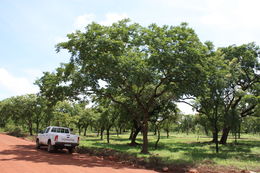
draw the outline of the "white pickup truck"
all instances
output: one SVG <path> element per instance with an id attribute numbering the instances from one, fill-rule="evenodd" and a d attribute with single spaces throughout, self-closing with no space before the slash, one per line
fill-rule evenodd
<path id="1" fill-rule="evenodd" d="M 36 148 L 39 149 L 40 149 L 41 146 L 46 145 L 48 146 L 47 150 L 49 151 L 47 152 L 52 152 L 54 150 L 66 148 L 71 153 L 74 151 L 75 147 L 79 145 L 79 137 L 80 136 L 71 134 L 71 133 L 70 129 L 65 127 L 49 126 L 43 131 L 38 134 L 36 138 Z"/>

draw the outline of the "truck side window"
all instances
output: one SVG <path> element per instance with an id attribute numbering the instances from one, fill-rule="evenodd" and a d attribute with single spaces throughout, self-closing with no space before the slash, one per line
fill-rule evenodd
<path id="1" fill-rule="evenodd" d="M 50 127 L 48 128 L 47 129 L 45 133 L 48 133 L 50 129 Z"/>
<path id="2" fill-rule="evenodd" d="M 60 133 L 61 132 L 61 128 L 57 128 L 57 133 Z"/>
<path id="3" fill-rule="evenodd" d="M 57 128 L 52 128 L 51 132 L 56 132 L 57 130 Z"/>
<path id="4" fill-rule="evenodd" d="M 67 129 L 65 129 L 65 133 L 69 133 L 69 130 Z"/>

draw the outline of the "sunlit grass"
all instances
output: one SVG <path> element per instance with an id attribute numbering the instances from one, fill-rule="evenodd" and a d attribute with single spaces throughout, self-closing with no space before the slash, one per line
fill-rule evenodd
<path id="1" fill-rule="evenodd" d="M 195 165 L 202 164 L 214 164 L 219 165 L 232 166 L 244 169 L 250 168 L 255 169 L 255 168 L 260 169 L 260 135 L 249 135 L 243 134 L 236 145 L 233 138 L 229 139 L 227 145 L 220 145 L 220 151 L 217 155 L 215 152 L 215 144 L 208 143 L 212 138 L 202 135 L 188 134 L 190 135 L 182 134 L 173 134 L 167 139 L 165 134 L 162 135 L 159 145 L 157 150 L 154 150 L 154 144 L 156 140 L 156 136 L 151 133 L 149 136 L 150 145 L 149 146 L 149 150 L 151 155 L 156 155 L 158 157 L 162 157 L 164 161 L 168 163 L 179 164 L 191 164 Z M 93 133 L 89 133 L 87 137 L 81 137 L 81 146 L 100 148 L 108 148 L 113 149 L 118 151 L 130 153 L 139 157 L 149 157 L 150 155 L 146 155 L 140 154 L 141 146 L 134 147 L 127 145 L 130 141 L 128 140 L 129 134 L 124 134 L 119 136 L 113 135 L 110 136 L 110 144 L 106 144 L 106 137 L 105 135 L 103 141 Z M 141 136 L 138 136 L 137 142 L 141 143 Z"/>

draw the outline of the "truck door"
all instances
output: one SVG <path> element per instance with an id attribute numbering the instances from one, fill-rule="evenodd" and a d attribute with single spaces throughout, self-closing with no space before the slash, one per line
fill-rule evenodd
<path id="1" fill-rule="evenodd" d="M 43 140 L 42 138 L 43 144 L 47 144 L 49 137 L 48 132 L 50 131 L 50 127 L 48 127 L 45 131 L 43 135 Z"/>
<path id="2" fill-rule="evenodd" d="M 48 128 L 44 129 L 41 133 L 38 134 L 39 143 L 42 144 L 43 144 L 43 141 L 44 133 L 47 129 Z"/>

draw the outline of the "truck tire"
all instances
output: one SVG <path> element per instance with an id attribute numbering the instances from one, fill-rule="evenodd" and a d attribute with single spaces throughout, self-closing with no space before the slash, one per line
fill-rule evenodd
<path id="1" fill-rule="evenodd" d="M 51 141 L 49 139 L 48 144 L 47 150 L 50 154 L 53 150 L 53 146 L 51 145 Z"/>
<path id="2" fill-rule="evenodd" d="M 75 150 L 75 148 L 73 146 L 72 148 L 68 148 L 69 153 L 73 153 Z"/>
<path id="3" fill-rule="evenodd" d="M 39 142 L 39 139 L 37 139 L 36 142 L 36 149 L 40 149 L 40 145 L 41 146 Z"/>

